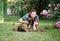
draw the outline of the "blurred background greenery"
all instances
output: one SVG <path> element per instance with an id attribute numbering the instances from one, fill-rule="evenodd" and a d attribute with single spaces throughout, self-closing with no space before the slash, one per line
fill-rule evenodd
<path id="1" fill-rule="evenodd" d="M 2 9 L 2 0 L 0 0 L 0 22 L 3 22 L 3 17 L 4 19 L 2 12 L 3 12 Z"/>
<path id="2" fill-rule="evenodd" d="M 6 16 L 4 17 L 4 21 L 8 21 L 9 20 L 9 21 L 18 21 L 19 18 L 28 13 L 30 10 L 33 9 L 33 8 L 37 10 L 37 15 L 39 15 L 39 17 L 41 20 L 49 20 L 45 17 L 44 16 L 40 15 L 40 12 L 45 9 L 48 10 L 48 5 L 50 2 L 51 4 L 56 4 L 60 2 L 60 0 L 57 1 L 57 0 L 6 0 L 4 1 L 4 15 Z M 57 17 L 49 19 L 52 20 L 55 19 L 56 20 L 55 18 Z M 56 16 L 54 15 L 53 17 Z M 12 17 L 12 19 L 10 17 Z M 60 15 L 57 15 L 60 16 Z M 15 19 L 15 18 L 17 18 Z M 16 17 L 15 17 L 16 16 Z"/>

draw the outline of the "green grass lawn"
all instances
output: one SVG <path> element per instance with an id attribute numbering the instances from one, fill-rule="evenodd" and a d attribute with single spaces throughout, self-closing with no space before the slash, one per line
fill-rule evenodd
<path id="1" fill-rule="evenodd" d="M 9 22 L 14 21 L 15 22 L 19 20 L 21 18 L 17 15 L 8 15 L 10 16 L 5 16 L 4 19 L 5 22 Z"/>
<path id="2" fill-rule="evenodd" d="M 0 23 L 0 41 L 60 41 L 60 29 L 56 29 L 55 24 L 56 21 L 46 20 L 40 20 L 39 22 L 39 26 L 42 28 L 47 28 L 46 32 L 16 32 L 12 31 L 13 26 L 12 26 L 14 21 L 15 25 L 18 24 L 19 16 L 15 16 L 11 15 L 13 16 L 5 16 L 4 20 L 5 22 L 4 23 Z M 13 22 L 12 23 L 12 21 L 13 21 Z"/>
<path id="3" fill-rule="evenodd" d="M 50 29 L 49 31 L 49 29 L 45 32 L 13 32 L 12 29 L 13 28 L 12 23 L 8 23 L 4 22 L 6 23 L 0 23 L 0 41 L 60 41 L 60 29 Z M 49 28 L 53 28 L 55 26 L 52 24 L 55 24 L 55 22 L 51 22 L 47 21 L 49 22 L 43 21 L 44 22 L 40 21 L 39 23 L 40 27 L 45 28 L 43 27 L 47 28 L 45 27 Z M 17 23 L 16 22 L 16 24 L 17 24 Z"/>
<path id="4" fill-rule="evenodd" d="M 4 19 L 2 15 L 0 15 L 0 23 L 2 23 Z"/>

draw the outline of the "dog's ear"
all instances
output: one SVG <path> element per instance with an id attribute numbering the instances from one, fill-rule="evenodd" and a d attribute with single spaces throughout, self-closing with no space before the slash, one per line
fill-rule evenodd
<path id="1" fill-rule="evenodd" d="M 32 20 L 32 18 L 28 18 L 28 20 Z"/>

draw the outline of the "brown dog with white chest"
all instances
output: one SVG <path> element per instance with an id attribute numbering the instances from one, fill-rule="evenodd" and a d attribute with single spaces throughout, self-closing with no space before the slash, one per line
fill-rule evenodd
<path id="1" fill-rule="evenodd" d="M 14 26 L 13 30 L 16 31 L 21 31 L 32 32 L 40 32 L 42 29 L 37 25 L 39 24 L 35 25 L 36 30 L 35 28 L 35 31 L 33 28 L 34 20 L 33 22 L 32 18 L 28 18 L 27 21 L 28 19 L 28 23 L 22 22 L 24 23 L 20 22 L 22 23 L 16 26 Z"/>

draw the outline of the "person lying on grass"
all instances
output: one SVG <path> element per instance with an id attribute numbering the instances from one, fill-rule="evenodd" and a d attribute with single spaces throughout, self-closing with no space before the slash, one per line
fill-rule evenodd
<path id="1" fill-rule="evenodd" d="M 20 23 L 24 23 L 22 22 L 28 23 L 32 22 L 33 28 L 35 31 L 36 29 L 35 25 L 38 25 L 39 18 L 37 14 L 36 15 L 36 10 L 34 9 L 32 9 L 29 13 L 25 15 L 21 18 L 19 20 Z M 29 18 L 33 20 L 31 21 L 27 20 L 30 19 Z M 29 27 L 30 27 L 30 26 L 29 25 Z"/>

